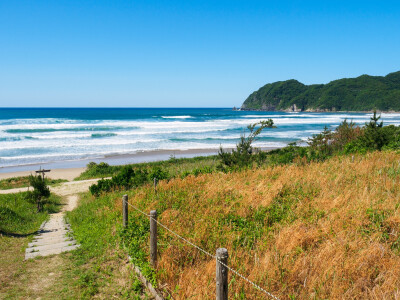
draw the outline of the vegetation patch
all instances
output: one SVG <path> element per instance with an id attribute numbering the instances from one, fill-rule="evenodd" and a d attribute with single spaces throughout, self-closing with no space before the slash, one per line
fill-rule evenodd
<path id="1" fill-rule="evenodd" d="M 244 217 L 231 213 L 221 217 L 219 221 L 219 226 L 226 226 L 232 231 L 237 233 L 237 238 L 233 242 L 234 249 L 243 248 L 253 249 L 256 242 L 261 238 L 263 234 L 267 234 L 268 226 L 265 221 L 269 216 L 268 208 L 262 207 L 258 207 L 255 212 L 251 209 L 248 215 Z"/>
<path id="2" fill-rule="evenodd" d="M 36 203 L 30 200 L 27 191 L 23 193 L 11 194 L 0 194 L 0 234 L 7 235 L 23 236 L 25 235 L 34 234 L 38 229 L 41 223 L 47 219 L 49 213 L 54 213 L 60 211 L 61 202 L 61 198 L 53 194 L 50 197 L 43 207 L 43 210 L 38 213 Z"/>
<path id="3" fill-rule="evenodd" d="M 219 153 L 220 163 L 218 170 L 228 172 L 240 169 L 273 165 L 289 164 L 294 163 L 298 165 L 304 165 L 314 161 L 323 161 L 333 156 L 358 153 L 363 154 L 373 151 L 379 151 L 383 150 L 387 151 L 400 149 L 400 127 L 392 125 L 384 126 L 380 118 L 375 111 L 369 122 L 361 127 L 345 120 L 333 131 L 326 127 L 321 133 L 313 135 L 308 141 L 308 146 L 304 147 L 300 147 L 295 143 L 290 143 L 286 147 L 266 152 L 260 151 L 252 147 L 251 143 L 263 129 L 262 125 L 255 131 L 255 127 L 250 127 L 250 133 L 248 137 L 242 136 L 235 149 L 229 153 L 221 149 Z"/>
<path id="4" fill-rule="evenodd" d="M 229 265 L 270 292 L 283 298 L 289 295 L 295 299 L 308 298 L 318 292 L 318 298 L 336 298 L 348 291 L 350 297 L 370 298 L 372 289 L 382 297 L 396 292 L 397 268 L 400 264 L 398 235 L 399 227 L 396 198 L 400 195 L 399 178 L 395 176 L 382 187 L 370 170 L 384 170 L 398 161 L 398 155 L 394 152 L 373 152 L 354 156 L 336 156 L 317 162 L 312 161 L 304 165 L 296 164 L 223 172 L 160 181 L 157 192 L 150 185 L 143 185 L 127 191 L 131 203 L 147 213 L 157 208 L 160 222 L 190 241 L 213 254 L 219 246 L 227 248 L 230 254 Z M 159 226 L 159 262 L 156 271 L 150 268 L 145 271 L 151 280 L 166 288 L 174 299 L 186 299 L 195 295 L 203 299 L 213 299 L 215 261 L 177 238 Z M 131 209 L 128 229 L 122 232 L 122 238 L 130 253 L 145 270 L 148 265 L 149 220 Z M 231 299 L 249 299 L 264 298 L 263 294 L 231 273 L 229 290 Z M 364 231 L 354 231 L 358 224 L 363 224 Z M 121 201 L 122 193 L 113 193 L 117 201 Z M 361 279 L 364 285 L 353 284 Z M 381 176 L 391 178 L 382 171 Z"/>
<path id="5" fill-rule="evenodd" d="M 349 78 L 339 79 L 326 84 L 321 84 L 305 85 L 295 80 L 280 81 L 278 82 L 267 84 L 251 94 L 245 101 L 242 106 L 243 110 L 299 110 L 303 111 L 307 110 L 338 111 L 369 111 L 376 109 L 387 111 L 391 110 L 400 111 L 400 104 L 398 100 L 400 96 L 400 71 L 391 73 L 386 76 L 373 76 L 363 75 L 356 78 Z"/>
<path id="6" fill-rule="evenodd" d="M 111 194 L 102 196 L 98 198 L 94 198 L 88 193 L 82 195 L 80 205 L 74 210 L 67 213 L 67 218 L 74 229 L 74 236 L 81 246 L 77 250 L 72 252 L 65 256 L 70 266 L 63 276 L 64 280 L 70 287 L 75 298 L 85 299 L 97 297 L 105 299 L 113 298 L 124 299 L 145 299 L 149 298 L 143 293 L 143 288 L 138 282 L 133 272 L 132 266 L 128 263 L 126 253 L 122 247 L 121 230 L 121 215 L 120 206 L 120 202 L 116 202 L 116 195 Z"/>
<path id="7" fill-rule="evenodd" d="M 127 165 L 111 166 L 108 164 L 103 162 L 98 164 L 92 162 L 88 164 L 86 170 L 73 180 L 83 180 L 87 179 L 111 177 L 117 174 L 126 166 L 131 166 L 131 168 L 144 169 L 148 170 L 155 169 L 161 169 L 168 173 L 172 177 L 178 177 L 182 174 L 188 171 L 190 172 L 194 169 L 202 169 L 208 167 L 212 169 L 216 166 L 216 156 L 212 156 L 188 158 L 180 158 L 178 159 L 171 155 L 170 160 L 153 162 L 133 164 Z"/>
<path id="8" fill-rule="evenodd" d="M 120 230 L 120 235 L 123 239 L 123 243 L 127 249 L 133 263 L 138 267 L 139 267 L 143 275 L 151 282 L 153 286 L 157 286 L 156 272 L 151 266 L 149 262 L 149 253 L 147 245 L 149 236 L 150 226 L 149 221 L 142 216 L 137 216 L 139 217 L 132 218 L 128 226 L 122 230 Z"/>
<path id="9" fill-rule="evenodd" d="M 25 249 L 28 243 L 44 221 L 48 218 L 48 214 L 58 212 L 61 207 L 61 198 L 55 195 L 51 195 L 41 211 L 37 213 L 37 205 L 29 199 L 27 192 L 14 194 L 0 194 L 0 298 L 4 299 L 27 298 L 31 296 L 30 292 L 24 291 L 29 288 L 25 279 L 28 271 L 34 264 L 24 261 Z M 38 279 L 38 274 L 35 274 L 35 278 Z"/>
<path id="10" fill-rule="evenodd" d="M 9 189 L 26 187 L 30 186 L 29 176 L 24 176 L 22 177 L 14 177 L 0 180 L 0 190 L 4 190 Z M 68 181 L 67 180 L 59 179 L 55 179 L 45 178 L 45 181 L 46 185 L 55 185 L 64 182 Z"/>

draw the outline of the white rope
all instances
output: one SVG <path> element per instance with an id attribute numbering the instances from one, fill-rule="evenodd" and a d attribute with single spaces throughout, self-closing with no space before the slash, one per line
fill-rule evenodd
<path id="1" fill-rule="evenodd" d="M 238 272 L 222 262 L 219 258 L 196 245 L 184 238 L 167 227 L 161 223 L 157 220 L 150 216 L 151 220 L 152 219 L 158 224 L 179 238 L 197 249 L 207 255 L 217 260 L 220 264 L 224 266 L 235 274 L 237 275 L 252 285 L 257 289 L 262 292 L 263 292 L 270 297 L 276 300 L 280 299 L 268 292 L 264 289 L 247 278 Z"/>
<path id="2" fill-rule="evenodd" d="M 128 202 L 126 203 L 133 208 L 147 217 L 149 217 L 151 216 L 147 214 L 138 208 Z"/>
<path id="3" fill-rule="evenodd" d="M 180 235 L 170 229 L 151 216 L 145 213 L 136 207 L 128 203 L 131 207 L 135 209 L 139 212 L 153 220 L 159 225 L 182 240 L 195 248 L 205 254 L 213 258 L 222 265 L 224 266 L 232 272 L 252 285 L 257 289 L 272 298 L 272 299 L 279 300 L 279 298 L 270 293 L 261 287 L 244 276 L 238 272 L 222 262 L 219 258 L 205 250 L 194 244 Z"/>
<path id="4" fill-rule="evenodd" d="M 213 255 L 205 250 L 201 248 L 189 241 L 184 238 L 170 229 L 168 228 L 164 225 L 155 219 L 151 217 L 150 218 L 152 219 L 158 224 L 170 232 L 175 235 L 179 238 L 197 249 L 207 255 L 213 258 L 215 258 L 217 257 Z"/>
<path id="5" fill-rule="evenodd" d="M 268 292 L 258 285 L 251 281 L 247 278 L 242 275 L 238 272 L 222 262 L 220 259 L 216 258 L 216 259 L 220 264 L 224 266 L 231 271 L 249 283 L 254 286 L 254 287 L 262 292 L 263 292 L 272 298 L 276 300 L 279 300 L 279 298 L 278 298 L 272 294 Z"/>

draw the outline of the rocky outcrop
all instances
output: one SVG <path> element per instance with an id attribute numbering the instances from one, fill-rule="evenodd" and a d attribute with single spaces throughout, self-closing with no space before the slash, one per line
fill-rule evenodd
<path id="1" fill-rule="evenodd" d="M 300 108 L 298 108 L 296 104 L 291 105 L 288 109 L 284 110 L 287 112 L 300 112 L 303 110 Z"/>

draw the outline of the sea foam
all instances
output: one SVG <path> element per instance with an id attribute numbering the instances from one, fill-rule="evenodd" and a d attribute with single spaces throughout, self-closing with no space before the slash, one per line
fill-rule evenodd
<path id="1" fill-rule="evenodd" d="M 321 132 L 326 125 L 332 130 L 346 119 L 360 125 L 370 121 L 371 114 L 359 113 L 307 113 L 303 112 L 294 114 L 279 112 L 270 113 L 262 112 L 233 111 L 229 109 L 112 109 L 112 117 L 108 117 L 110 112 L 106 109 L 53 109 L 50 117 L 46 109 L 35 111 L 35 118 L 27 110 L 16 112 L 14 117 L 0 109 L 0 167 L 56 161 L 87 159 L 156 150 L 168 150 L 217 149 L 221 146 L 228 148 L 234 147 L 239 140 L 240 136 L 249 134 L 246 127 L 250 124 L 272 118 L 277 128 L 263 130 L 255 144 L 258 147 L 283 147 L 291 142 L 303 143 L 314 134 Z M 400 125 L 400 114 L 381 114 L 385 124 Z"/>

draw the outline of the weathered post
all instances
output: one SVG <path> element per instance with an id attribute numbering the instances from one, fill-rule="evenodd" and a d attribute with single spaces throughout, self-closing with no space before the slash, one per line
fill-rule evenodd
<path id="1" fill-rule="evenodd" d="M 217 257 L 216 266 L 216 299 L 219 300 L 228 300 L 228 268 L 220 263 L 221 262 L 226 265 L 228 264 L 228 253 L 227 249 L 223 248 L 219 248 L 216 252 L 216 259 Z"/>
<path id="2" fill-rule="evenodd" d="M 157 190 L 157 179 L 158 178 L 154 177 L 154 191 L 156 194 Z"/>
<path id="3" fill-rule="evenodd" d="M 124 228 L 127 227 L 128 223 L 128 195 L 124 194 L 122 199 L 123 209 L 123 226 Z"/>
<path id="4" fill-rule="evenodd" d="M 153 209 L 150 213 L 150 259 L 151 265 L 155 268 L 157 264 L 157 221 L 156 223 L 157 217 L 157 211 Z"/>

